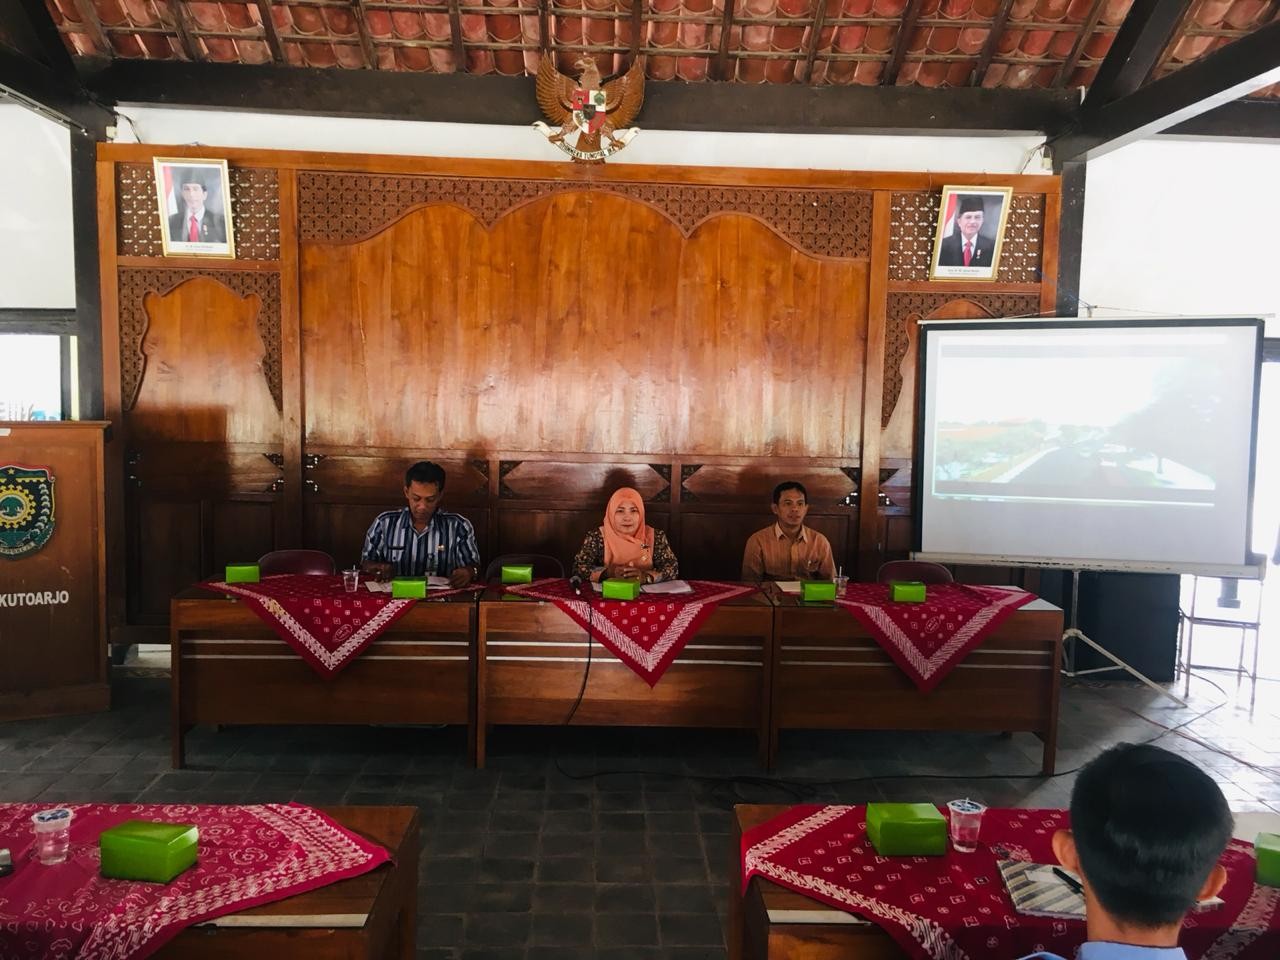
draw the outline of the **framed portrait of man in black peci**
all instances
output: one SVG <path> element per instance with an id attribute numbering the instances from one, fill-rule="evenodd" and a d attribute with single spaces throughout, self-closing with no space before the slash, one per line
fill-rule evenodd
<path id="1" fill-rule="evenodd" d="M 194 256 L 234 258 L 234 234 L 230 198 L 228 168 L 226 160 L 209 160 L 169 158 L 154 158 L 154 169 L 164 256 Z"/>
<path id="2" fill-rule="evenodd" d="M 931 263 L 930 280 L 995 280 L 1011 200 L 1012 188 L 944 186 L 942 195 Z"/>

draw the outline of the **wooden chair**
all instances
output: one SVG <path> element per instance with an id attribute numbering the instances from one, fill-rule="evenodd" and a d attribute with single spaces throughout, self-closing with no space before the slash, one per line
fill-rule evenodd
<path id="1" fill-rule="evenodd" d="M 261 576 L 284 574 L 331 575 L 335 573 L 335 564 L 333 558 L 323 551 L 307 549 L 287 549 L 272 551 L 260 557 L 258 563 Z"/>
<path id="2" fill-rule="evenodd" d="M 886 583 L 893 581 L 918 581 L 928 584 L 953 583 L 953 577 L 946 567 L 934 562 L 909 560 L 895 560 L 882 564 L 877 573 L 877 582 Z"/>
<path id="3" fill-rule="evenodd" d="M 553 556 L 542 554 L 513 554 L 501 555 L 493 559 L 487 567 L 484 576 L 484 582 L 490 582 L 498 578 L 504 565 L 533 565 L 533 579 L 553 577 L 564 578 L 565 574 L 562 562 Z"/>

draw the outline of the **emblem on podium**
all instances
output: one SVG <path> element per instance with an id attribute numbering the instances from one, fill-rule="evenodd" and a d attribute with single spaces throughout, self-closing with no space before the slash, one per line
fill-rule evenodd
<path id="1" fill-rule="evenodd" d="M 0 466 L 0 558 L 19 559 L 37 552 L 44 547 L 53 534 L 55 523 L 54 478 L 48 468 L 13 465 Z"/>

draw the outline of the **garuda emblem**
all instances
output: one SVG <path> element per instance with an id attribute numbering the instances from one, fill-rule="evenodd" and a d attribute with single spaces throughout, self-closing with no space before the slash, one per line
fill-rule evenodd
<path id="1" fill-rule="evenodd" d="M 18 559 L 38 551 L 49 541 L 54 529 L 54 478 L 47 468 L 7 465 L 0 467 L 0 556 L 10 559 Z"/>
<path id="2" fill-rule="evenodd" d="M 557 70 L 550 52 L 543 52 L 536 83 L 538 101 L 547 119 L 559 127 L 557 131 L 540 120 L 533 125 L 553 144 L 578 162 L 599 163 L 628 144 L 640 130 L 628 126 L 640 111 L 644 95 L 643 58 L 638 58 L 624 75 L 603 83 L 593 57 L 581 57 L 574 65 L 581 73 L 577 80 Z"/>

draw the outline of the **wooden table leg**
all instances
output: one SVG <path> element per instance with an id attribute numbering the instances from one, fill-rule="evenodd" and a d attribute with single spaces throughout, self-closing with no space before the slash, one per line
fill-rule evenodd
<path id="1" fill-rule="evenodd" d="M 726 941 L 727 949 L 727 960 L 742 960 L 745 927 L 744 904 L 742 885 L 741 843 L 742 839 L 741 828 L 736 807 L 731 812 L 731 847 L 730 854 L 732 858 L 729 875 Z"/>
<path id="2" fill-rule="evenodd" d="M 1044 743 L 1042 754 L 1042 776 L 1054 776 L 1056 764 L 1056 730 L 1052 730 L 1040 736 Z"/>
<path id="3" fill-rule="evenodd" d="M 402 887 L 404 892 L 397 920 L 398 928 L 398 952 L 395 960 L 416 960 L 417 892 L 418 874 L 419 842 L 418 831 L 414 830 L 406 846 L 406 850 L 402 857 L 400 867 L 404 872 Z"/>
<path id="4" fill-rule="evenodd" d="M 185 764 L 184 738 L 185 732 L 182 725 L 181 708 L 181 673 L 180 669 L 181 655 L 181 632 L 177 625 L 176 603 L 171 603 L 170 632 L 171 662 L 171 764 L 176 769 L 182 769 Z"/>

